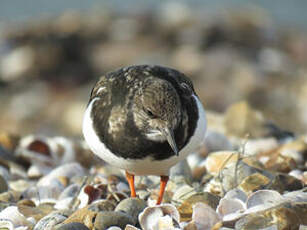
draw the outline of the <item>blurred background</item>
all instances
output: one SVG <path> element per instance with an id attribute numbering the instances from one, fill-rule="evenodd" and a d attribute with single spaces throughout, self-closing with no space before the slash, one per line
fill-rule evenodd
<path id="1" fill-rule="evenodd" d="M 30 0 L 25 1 L 13 0 L 0 1 L 0 131 L 23 135 L 31 133 L 49 135 L 67 135 L 80 138 L 82 118 L 92 86 L 100 75 L 112 70 L 128 65 L 149 63 L 167 66 L 180 70 L 193 79 L 196 90 L 207 109 L 219 114 L 224 114 L 230 106 L 238 102 L 245 101 L 254 109 L 260 111 L 266 119 L 284 129 L 298 133 L 307 133 L 307 18 L 306 13 L 307 1 L 301 0 L 258 1 L 234 0 L 210 1 L 206 0 L 166 1 L 149 0 L 145 1 L 138 0 L 128 1 L 68 0 L 64 1 Z"/>

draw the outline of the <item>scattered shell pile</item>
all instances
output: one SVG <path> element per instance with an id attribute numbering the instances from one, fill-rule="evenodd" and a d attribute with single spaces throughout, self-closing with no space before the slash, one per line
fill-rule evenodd
<path id="1" fill-rule="evenodd" d="M 224 115 L 208 113 L 209 128 L 205 142 L 200 152 L 191 154 L 188 158 L 172 168 L 163 204 L 156 206 L 155 201 L 158 195 L 159 177 L 137 177 L 136 186 L 138 198 L 129 198 L 129 188 L 121 171 L 96 159 L 82 140 L 73 140 L 63 137 L 49 137 L 33 136 L 17 137 L 4 133 L 0 134 L 0 229 L 63 229 L 154 230 L 175 230 L 244 229 L 248 230 L 257 229 L 303 229 L 307 227 L 307 136 L 296 136 L 267 123 L 259 111 L 254 110 L 245 103 L 234 104 Z M 232 116 L 238 117 L 246 123 L 240 123 L 236 126 L 229 122 Z M 251 136 L 242 136 L 248 132 Z M 240 106 L 240 110 L 233 109 Z"/>
<path id="2" fill-rule="evenodd" d="M 122 15 L 106 11 L 84 15 L 77 12 L 68 12 L 56 18 L 35 21 L 24 25 L 11 25 L 0 28 L 0 194 L 0 229 L 35 230 L 55 229 L 60 230 L 88 229 L 105 230 L 210 230 L 242 230 L 270 230 L 307 229 L 307 111 L 306 107 L 307 87 L 307 36 L 301 30 L 276 28 L 265 11 L 257 8 L 240 10 L 214 15 L 204 11 L 200 14 L 179 3 L 170 3 L 152 12 Z M 171 66 L 185 73 L 193 79 L 197 91 L 205 105 L 209 128 L 205 142 L 200 151 L 191 155 L 172 169 L 163 204 L 155 207 L 155 201 L 158 195 L 159 177 L 136 177 L 137 198 L 129 198 L 129 188 L 122 172 L 95 158 L 81 138 L 81 121 L 91 88 L 96 77 L 121 66 L 147 62 Z M 64 137 L 53 137 L 59 133 L 68 135 Z M 225 113 L 210 112 L 210 108 Z M 43 135 L 25 135 L 29 133 L 37 133 Z M 279 124 L 271 123 L 271 118 Z"/>

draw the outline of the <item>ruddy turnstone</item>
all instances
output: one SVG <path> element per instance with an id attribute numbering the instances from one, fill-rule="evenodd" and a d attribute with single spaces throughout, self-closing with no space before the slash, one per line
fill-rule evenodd
<path id="1" fill-rule="evenodd" d="M 92 90 L 83 121 L 83 134 L 91 150 L 107 163 L 125 170 L 132 197 L 136 196 L 134 184 L 134 175 L 160 175 L 160 190 L 157 204 L 161 203 L 168 179 L 169 169 L 178 162 L 185 158 L 190 153 L 195 152 L 204 139 L 206 128 L 205 112 L 201 103 L 194 90 L 192 82 L 183 74 L 173 69 L 159 66 L 141 65 L 122 68 L 116 71 L 108 73 L 100 78 Z"/>

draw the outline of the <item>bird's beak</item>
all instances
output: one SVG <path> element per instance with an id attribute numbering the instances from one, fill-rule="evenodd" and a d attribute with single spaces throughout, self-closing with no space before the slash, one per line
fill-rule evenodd
<path id="1" fill-rule="evenodd" d="M 161 129 L 162 134 L 164 135 L 172 149 L 176 155 L 177 157 L 179 154 L 179 152 L 175 141 L 174 134 L 172 129 L 166 127 L 166 128 Z"/>

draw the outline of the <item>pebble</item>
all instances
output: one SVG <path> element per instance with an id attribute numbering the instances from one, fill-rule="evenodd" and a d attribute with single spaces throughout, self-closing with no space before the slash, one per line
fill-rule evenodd
<path id="1" fill-rule="evenodd" d="M 89 230 L 89 228 L 82 224 L 77 222 L 73 222 L 71 223 L 65 224 L 55 228 L 57 230 Z"/>
<path id="2" fill-rule="evenodd" d="M 120 211 L 125 213 L 132 217 L 133 223 L 135 226 L 138 221 L 138 216 L 145 208 L 147 206 L 146 201 L 143 200 L 138 198 L 128 198 L 123 200 L 116 206 L 115 211 Z"/>
<path id="3" fill-rule="evenodd" d="M 133 224 L 133 218 L 129 215 L 120 211 L 103 211 L 98 213 L 95 219 L 94 226 L 95 229 L 99 230 L 103 230 L 108 228 L 112 226 L 117 226 L 124 229 L 127 224 Z"/>
<path id="4" fill-rule="evenodd" d="M 7 180 L 6 181 L 4 177 L 0 175 L 0 193 L 2 193 L 8 191 L 8 187 Z"/>

